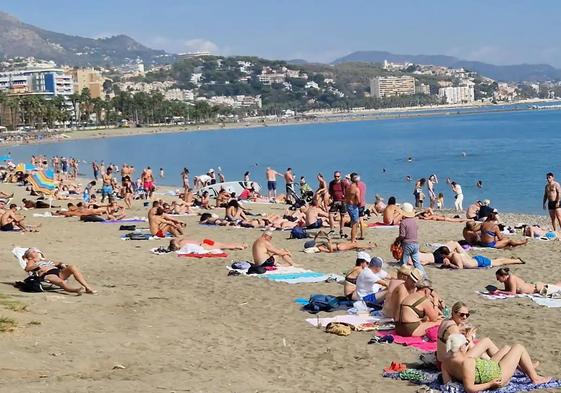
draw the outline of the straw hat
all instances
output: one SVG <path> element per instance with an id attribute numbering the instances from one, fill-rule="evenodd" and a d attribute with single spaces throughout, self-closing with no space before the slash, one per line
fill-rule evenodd
<path id="1" fill-rule="evenodd" d="M 410 218 L 415 216 L 413 205 L 407 202 L 401 206 L 402 214 L 404 217 L 408 217 Z"/>
<path id="2" fill-rule="evenodd" d="M 418 269 L 417 268 L 413 268 L 409 274 L 409 276 L 413 282 L 417 283 L 419 281 L 423 278 L 423 273 Z"/>
<path id="3" fill-rule="evenodd" d="M 401 266 L 400 266 L 398 270 L 398 273 L 406 276 L 409 276 L 412 270 L 411 266 L 405 264 Z"/>

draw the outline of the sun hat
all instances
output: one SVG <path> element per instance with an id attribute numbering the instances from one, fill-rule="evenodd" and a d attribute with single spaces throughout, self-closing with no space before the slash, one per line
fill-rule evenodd
<path id="1" fill-rule="evenodd" d="M 407 202 L 401 206 L 402 214 L 403 216 L 411 218 L 415 216 L 413 205 Z"/>
<path id="2" fill-rule="evenodd" d="M 401 266 L 400 266 L 398 270 L 398 273 L 402 274 L 406 276 L 409 276 L 412 270 L 412 269 L 409 265 L 405 265 L 405 264 Z"/>
<path id="3" fill-rule="evenodd" d="M 374 267 L 381 268 L 383 265 L 383 259 L 379 257 L 374 257 L 370 260 L 369 265 L 369 267 Z"/>
<path id="4" fill-rule="evenodd" d="M 369 262 L 372 258 L 371 257 L 367 252 L 361 251 L 357 253 L 357 260 L 361 260 Z"/>
<path id="5" fill-rule="evenodd" d="M 486 199 L 482 201 L 482 204 L 485 206 L 489 206 L 491 203 L 492 202 L 488 199 Z"/>
<path id="6" fill-rule="evenodd" d="M 423 278 L 423 274 L 419 269 L 415 268 L 413 268 L 409 274 L 409 277 L 416 283 Z"/>

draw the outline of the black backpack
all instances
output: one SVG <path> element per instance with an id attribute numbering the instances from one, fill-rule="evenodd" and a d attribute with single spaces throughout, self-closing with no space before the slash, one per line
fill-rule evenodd
<path id="1" fill-rule="evenodd" d="M 325 311 L 327 312 L 335 310 L 340 307 L 339 301 L 336 296 L 326 295 L 322 295 L 316 294 L 318 295 L 312 295 L 309 300 L 309 303 L 302 307 L 304 310 L 310 313 L 315 314 L 321 311 Z"/>
<path id="2" fill-rule="evenodd" d="M 44 290 L 41 283 L 41 279 L 36 276 L 32 275 L 21 281 L 19 281 L 14 284 L 14 286 L 24 292 L 43 292 Z"/>

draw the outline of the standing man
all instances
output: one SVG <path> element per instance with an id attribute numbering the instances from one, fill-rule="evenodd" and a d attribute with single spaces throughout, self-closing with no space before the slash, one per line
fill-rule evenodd
<path id="1" fill-rule="evenodd" d="M 546 208 L 546 201 L 547 203 L 547 208 L 549 211 L 549 215 L 551 219 L 553 230 L 556 231 L 557 229 L 556 223 L 559 223 L 559 227 L 561 230 L 561 208 L 560 203 L 561 191 L 561 187 L 559 183 L 555 181 L 554 174 L 549 171 L 546 176 L 547 181 L 544 194 L 543 201 L 543 205 L 544 211 Z"/>
<path id="2" fill-rule="evenodd" d="M 285 183 L 286 183 L 285 189 L 286 193 L 286 200 L 288 204 L 292 204 L 294 202 L 293 197 L 295 195 L 294 180 L 294 175 L 292 169 L 293 168 L 288 168 L 284 174 Z"/>
<path id="3" fill-rule="evenodd" d="M 147 199 L 151 199 L 153 193 L 155 189 L 154 182 L 154 178 L 153 173 L 150 166 L 148 166 L 143 172 L 141 178 L 142 179 L 143 187 L 147 195 Z"/>
<path id="4" fill-rule="evenodd" d="M 276 200 L 276 176 L 282 176 L 281 174 L 269 167 L 267 167 L 266 172 L 267 183 L 268 191 L 268 198 L 273 201 Z"/>
<path id="5" fill-rule="evenodd" d="M 100 169 L 96 161 L 93 161 L 92 164 L 93 175 L 96 181 L 97 179 L 98 181 L 99 171 Z M 57 159 L 57 163 L 56 166 L 58 170 L 58 157 Z M 56 173 L 56 170 L 55 171 Z"/>
<path id="6" fill-rule="evenodd" d="M 431 209 L 435 209 L 437 204 L 437 195 L 434 188 L 434 185 L 438 183 L 437 175 L 433 174 L 431 175 L 430 175 L 427 182 L 427 186 L 430 202 L 430 207 Z"/>
<path id="7" fill-rule="evenodd" d="M 106 173 L 102 173 L 102 197 L 101 202 L 102 204 L 107 196 L 110 204 L 113 200 L 113 192 L 116 185 L 116 182 L 112 174 L 113 169 L 110 167 L 108 167 Z"/>
<path id="8" fill-rule="evenodd" d="M 357 185 L 359 189 L 360 193 L 359 214 L 359 225 L 360 235 L 359 240 L 364 240 L 363 225 L 363 217 L 365 216 L 366 202 L 366 195 L 367 189 L 366 184 L 362 181 L 360 180 L 360 176 L 357 176 Z"/>
<path id="9" fill-rule="evenodd" d="M 351 237 L 350 241 L 354 243 L 356 240 L 359 223 L 360 190 L 357 183 L 361 178 L 355 173 L 350 174 L 351 182 L 350 186 L 346 189 L 345 196 L 345 201 L 347 213 L 349 214 L 351 221 Z"/>
<path id="10" fill-rule="evenodd" d="M 343 229 L 344 221 L 343 219 L 346 212 L 345 205 L 345 197 L 346 193 L 347 185 L 341 178 L 341 173 L 338 171 L 334 171 L 334 178 L 329 184 L 328 191 L 332 201 L 329 211 L 329 218 L 330 228 L 332 232 L 334 229 L 334 218 L 335 214 L 340 213 L 339 229 L 340 237 L 343 238 L 344 236 Z"/>
<path id="11" fill-rule="evenodd" d="M 401 244 L 403 250 L 403 254 L 400 262 L 402 266 L 408 264 L 410 259 L 411 259 L 415 268 L 422 272 L 425 277 L 428 277 L 420 261 L 419 246 L 417 238 L 418 227 L 413 206 L 409 203 L 403 203 L 401 208 L 402 212 L 402 219 L 399 228 L 399 236 L 395 239 L 395 244 Z"/>

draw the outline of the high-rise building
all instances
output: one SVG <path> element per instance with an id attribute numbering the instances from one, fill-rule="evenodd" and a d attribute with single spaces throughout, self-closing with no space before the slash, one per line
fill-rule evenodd
<path id="1" fill-rule="evenodd" d="M 402 76 L 400 77 L 388 76 L 386 77 L 378 77 L 371 79 L 370 84 L 371 96 L 378 98 L 390 96 L 411 95 L 415 94 L 415 79 L 410 76 Z"/>
<path id="2" fill-rule="evenodd" d="M 0 72 L 0 90 L 5 91 L 9 94 L 20 95 L 39 95 L 47 98 L 57 96 L 69 97 L 73 92 L 73 80 L 71 75 L 66 75 L 62 69 L 54 68 L 42 68 L 40 69 L 30 69 L 2 72 Z"/>
<path id="3" fill-rule="evenodd" d="M 474 101 L 474 90 L 473 86 L 460 86 L 458 87 L 447 87 L 439 89 L 439 97 L 444 98 L 446 103 L 450 104 L 469 103 Z"/>
<path id="4" fill-rule="evenodd" d="M 91 98 L 104 98 L 104 94 L 103 85 L 105 79 L 100 72 L 94 69 L 88 68 L 83 69 L 79 68 L 75 69 L 72 69 L 67 72 L 72 75 L 73 83 L 73 87 L 74 93 L 79 94 L 83 91 L 84 88 L 88 88 L 90 92 Z"/>
<path id="5" fill-rule="evenodd" d="M 427 84 L 421 83 L 415 86 L 415 90 L 416 94 L 430 95 L 430 86 Z"/>

